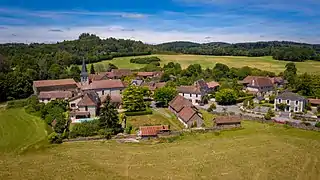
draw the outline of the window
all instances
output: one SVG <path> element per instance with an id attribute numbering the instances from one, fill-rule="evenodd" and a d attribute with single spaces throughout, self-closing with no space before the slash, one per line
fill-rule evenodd
<path id="1" fill-rule="evenodd" d="M 281 99 L 278 99 L 279 103 L 283 102 L 281 100 Z"/>
<path id="2" fill-rule="evenodd" d="M 198 97 L 198 94 L 196 94 L 196 97 Z"/>
<path id="3" fill-rule="evenodd" d="M 298 105 L 299 103 L 299 101 L 296 101 L 295 104 Z"/>
<path id="4" fill-rule="evenodd" d="M 85 107 L 85 111 L 88 111 L 88 107 L 86 105 Z"/>
<path id="5" fill-rule="evenodd" d="M 76 104 L 75 103 L 71 103 L 71 107 L 76 107 Z"/>
<path id="6" fill-rule="evenodd" d="M 290 104 L 290 100 L 287 100 L 287 104 Z"/>
<path id="7" fill-rule="evenodd" d="M 192 97 L 192 94 L 190 94 L 190 97 Z"/>
<path id="8" fill-rule="evenodd" d="M 296 108 L 295 106 L 295 112 L 299 111 L 298 110 L 297 106 Z"/>
<path id="9" fill-rule="evenodd" d="M 102 90 L 102 95 L 104 95 L 104 90 Z"/>

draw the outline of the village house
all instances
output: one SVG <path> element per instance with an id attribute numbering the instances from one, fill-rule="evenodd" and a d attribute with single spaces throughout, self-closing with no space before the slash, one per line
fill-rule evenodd
<path id="1" fill-rule="evenodd" d="M 93 91 L 88 91 L 88 92 L 73 98 L 69 100 L 69 105 L 72 110 L 70 113 L 70 117 L 73 123 L 74 123 L 75 120 L 80 119 L 91 118 L 95 118 L 99 112 L 99 108 L 101 104 L 100 98 L 99 97 L 97 93 Z"/>
<path id="2" fill-rule="evenodd" d="M 120 80 L 102 80 L 98 81 L 94 81 L 91 83 L 87 85 L 81 87 L 81 89 L 83 92 L 90 91 L 94 91 L 101 97 L 104 95 L 111 95 L 115 94 L 120 95 L 125 88 L 125 87 L 122 81 Z"/>
<path id="3" fill-rule="evenodd" d="M 279 107 L 280 104 L 285 104 L 286 106 L 284 111 L 287 112 L 303 112 L 305 108 L 306 104 L 306 100 L 304 97 L 292 92 L 287 91 L 280 94 L 275 98 L 274 105 L 274 109 L 275 111 L 279 111 L 280 110 Z"/>
<path id="4" fill-rule="evenodd" d="M 178 94 L 169 104 L 169 110 L 175 114 L 180 122 L 187 128 L 196 127 L 202 127 L 203 123 L 203 120 L 202 115 L 199 111 L 190 101 L 179 95 Z"/>
<path id="5" fill-rule="evenodd" d="M 270 94 L 274 93 L 274 85 L 270 79 L 271 78 L 266 77 L 254 76 L 247 76 L 243 81 L 239 81 L 245 86 L 245 90 L 250 93 L 254 94 L 258 96 L 263 96 L 261 97 L 272 95 Z"/>
<path id="6" fill-rule="evenodd" d="M 200 104 L 202 95 L 203 95 L 203 92 L 201 92 L 200 88 L 195 86 L 179 86 L 177 89 L 178 92 L 180 96 L 181 96 L 187 99 L 195 105 Z"/>
<path id="7" fill-rule="evenodd" d="M 219 129 L 223 129 L 236 128 L 241 127 L 241 118 L 238 116 L 219 116 L 215 118 L 215 127 Z"/>
<path id="8" fill-rule="evenodd" d="M 167 125 L 161 125 L 157 126 L 143 126 L 139 127 L 139 131 L 137 135 L 142 138 L 158 137 L 158 135 L 169 135 L 170 131 L 169 126 Z"/>
<path id="9" fill-rule="evenodd" d="M 46 104 L 51 101 L 54 100 L 67 100 L 73 97 L 75 95 L 70 91 L 41 91 L 38 96 L 39 102 L 42 102 Z"/>
<path id="10" fill-rule="evenodd" d="M 109 79 L 120 79 L 124 77 L 133 75 L 133 72 L 129 69 L 112 69 L 111 72 L 106 72 L 106 77 Z"/>
<path id="11" fill-rule="evenodd" d="M 145 87 L 146 87 L 152 92 L 153 92 L 157 89 L 164 87 L 166 84 L 166 82 L 156 82 L 158 83 L 154 82 L 146 82 L 141 85 Z"/>
<path id="12" fill-rule="evenodd" d="M 215 81 L 210 81 L 212 82 L 208 82 L 207 85 L 209 89 L 209 91 L 216 91 L 220 85 L 219 83 Z"/>
<path id="13" fill-rule="evenodd" d="M 33 90 L 35 95 L 39 95 L 40 92 L 51 91 L 69 91 L 73 93 L 77 93 L 79 88 L 77 83 L 72 79 L 61 79 L 57 80 L 45 80 L 33 81 Z"/>
<path id="14" fill-rule="evenodd" d="M 138 78 L 143 79 L 158 77 L 162 77 L 160 76 L 164 73 L 158 71 L 156 72 L 138 72 L 137 75 Z"/>

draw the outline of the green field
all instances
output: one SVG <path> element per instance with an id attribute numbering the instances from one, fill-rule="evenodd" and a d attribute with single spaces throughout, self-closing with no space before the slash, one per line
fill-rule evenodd
<path id="1" fill-rule="evenodd" d="M 0 179 L 124 179 L 233 179 L 280 179 L 294 179 L 299 180 L 312 179 L 316 180 L 320 178 L 320 156 L 319 152 L 320 144 L 320 133 L 286 128 L 277 125 L 273 126 L 254 122 L 243 122 L 244 129 L 235 131 L 226 131 L 217 136 L 213 133 L 186 135 L 181 139 L 170 143 L 132 144 L 118 143 L 114 141 L 79 142 L 67 143 L 36 152 L 29 152 L 19 156 L 0 156 Z"/>
<path id="2" fill-rule="evenodd" d="M 43 121 L 36 117 L 30 115 L 25 112 L 24 109 L 17 109 L 1 110 L 0 108 L 0 153 L 15 153 L 20 152 L 37 143 L 46 139 L 46 133 L 45 128 Z"/>
<path id="3" fill-rule="evenodd" d="M 216 63 L 222 63 L 232 67 L 240 68 L 241 67 L 246 66 L 258 68 L 264 70 L 276 72 L 276 73 L 283 72 L 285 68 L 285 65 L 289 62 L 283 61 L 273 60 L 271 56 L 261 57 L 253 57 L 231 56 L 217 56 L 195 55 L 164 55 L 150 55 L 153 56 L 158 56 L 161 60 L 161 65 L 166 64 L 169 62 L 177 62 L 181 64 L 183 68 L 186 68 L 188 65 L 197 63 L 202 65 L 203 68 L 210 67 L 208 68 L 213 68 Z M 298 69 L 299 73 L 305 73 L 303 72 L 314 73 L 320 73 L 320 62 L 314 61 L 308 61 L 304 62 L 295 62 Z M 99 62 L 100 63 L 104 64 L 108 63 L 112 63 L 121 68 L 137 69 L 142 67 L 145 65 L 137 64 L 133 64 L 129 62 L 132 57 L 122 57 L 120 58 L 116 58 L 112 60 Z"/>

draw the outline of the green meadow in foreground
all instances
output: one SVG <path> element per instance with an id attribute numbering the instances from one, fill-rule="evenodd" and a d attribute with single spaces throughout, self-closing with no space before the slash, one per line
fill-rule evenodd
<path id="1" fill-rule="evenodd" d="M 13 152 L 15 153 L 23 151 L 29 147 L 46 139 L 45 123 L 39 118 L 30 115 L 25 112 L 24 109 L 10 109 L 8 110 L 0 109 L 0 153 L 5 152 Z"/>
<path id="2" fill-rule="evenodd" d="M 182 136 L 171 143 L 155 143 L 155 141 L 140 144 L 120 143 L 113 141 L 98 141 L 65 143 L 36 150 L 27 151 L 19 155 L 9 152 L 0 154 L 0 179 L 111 179 L 231 179 L 266 179 L 295 179 L 299 180 L 312 179 L 316 180 L 320 178 L 320 156 L 319 152 L 320 146 L 320 133 L 290 128 L 286 128 L 281 125 L 271 125 L 245 121 L 241 130 L 225 131 L 218 133 L 192 134 Z M 1 151 L 12 151 L 19 152 L 18 150 L 42 138 L 44 134 L 44 130 L 38 121 L 21 110 L 0 111 Z M 17 123 L 4 121 L 4 117 Z"/>
<path id="3" fill-rule="evenodd" d="M 222 63 L 227 65 L 230 67 L 234 67 L 238 68 L 246 66 L 257 68 L 278 73 L 283 72 L 288 61 L 284 61 L 274 60 L 271 56 L 259 57 L 254 57 L 232 56 L 218 56 L 196 55 L 185 55 L 181 54 L 177 55 L 165 55 L 161 54 L 159 55 L 155 54 L 149 56 L 158 56 L 161 60 L 161 65 L 166 64 L 170 62 L 176 62 L 181 64 L 182 68 L 187 68 L 190 64 L 194 64 L 196 63 L 201 64 L 203 68 L 213 68 L 216 63 Z M 308 72 L 309 73 L 315 73 L 320 74 L 320 61 L 307 61 L 305 62 L 295 62 L 299 72 L 300 73 Z M 98 62 L 103 64 L 112 63 L 121 68 L 137 69 L 145 66 L 141 64 L 136 64 L 130 63 L 130 59 L 134 57 L 122 57 L 120 58 L 116 58 L 112 60 Z"/>

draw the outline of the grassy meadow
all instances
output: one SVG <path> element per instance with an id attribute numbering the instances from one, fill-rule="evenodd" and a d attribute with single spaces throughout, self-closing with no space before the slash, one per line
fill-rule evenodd
<path id="1" fill-rule="evenodd" d="M 245 66 L 253 67 L 261 69 L 278 73 L 284 71 L 285 65 L 289 62 L 285 61 L 274 60 L 271 56 L 259 57 L 253 57 L 231 56 L 218 56 L 196 55 L 182 55 L 184 54 L 176 55 L 170 55 L 157 54 L 149 56 L 158 56 L 161 60 L 161 65 L 166 64 L 169 62 L 176 62 L 181 64 L 182 68 L 187 68 L 190 64 L 194 64 L 196 63 L 201 64 L 203 68 L 213 68 L 216 63 L 222 63 L 227 65 L 233 67 L 239 68 Z M 320 62 L 314 61 L 308 61 L 304 62 L 295 62 L 298 69 L 299 73 L 304 73 L 304 72 L 320 74 Z M 145 66 L 141 64 L 134 64 L 129 62 L 132 57 L 122 57 L 120 58 L 116 58 L 112 60 L 104 61 L 98 63 L 103 64 L 112 63 L 121 68 L 137 69 Z"/>
<path id="2" fill-rule="evenodd" d="M 320 156 L 319 152 L 320 144 L 320 133 L 283 127 L 282 125 L 271 125 L 245 121 L 241 130 L 223 131 L 219 135 L 213 133 L 185 135 L 171 143 L 147 143 L 139 144 L 119 143 L 115 141 L 75 142 L 54 146 L 34 152 L 30 151 L 18 156 L 4 155 L 0 156 L 0 179 L 117 179 L 231 179 L 266 179 L 294 179 L 299 180 L 312 179 L 316 180 L 320 178 Z M 13 132 L 17 133 L 17 129 L 11 128 Z"/>
<path id="3" fill-rule="evenodd" d="M 25 112 L 24 109 L 10 109 L 8 110 L 0 109 L 0 153 L 17 153 L 26 150 L 27 148 L 40 142 L 46 140 L 45 123 L 39 118 L 30 115 Z"/>

